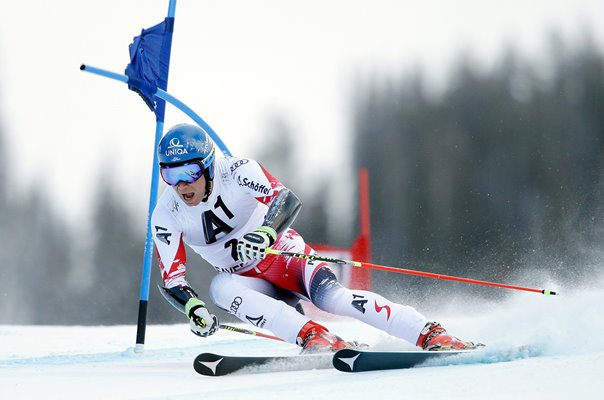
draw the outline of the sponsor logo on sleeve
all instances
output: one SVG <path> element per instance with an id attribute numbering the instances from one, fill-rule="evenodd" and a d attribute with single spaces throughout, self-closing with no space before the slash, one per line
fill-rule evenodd
<path id="1" fill-rule="evenodd" d="M 244 187 L 248 187 L 250 189 L 255 191 L 260 194 L 269 195 L 271 191 L 271 188 L 264 185 L 256 182 L 245 177 L 241 179 L 240 175 L 237 180 L 239 185 L 240 186 Z"/>
<path id="2" fill-rule="evenodd" d="M 163 242 L 168 245 L 170 245 L 170 238 L 172 234 L 168 232 L 168 229 L 160 226 L 155 226 L 156 233 L 156 237 L 159 241 Z"/>
<path id="3" fill-rule="evenodd" d="M 231 165 L 230 170 L 231 173 L 234 173 L 235 170 L 241 166 L 246 164 L 250 161 L 247 159 L 240 159 Z"/>

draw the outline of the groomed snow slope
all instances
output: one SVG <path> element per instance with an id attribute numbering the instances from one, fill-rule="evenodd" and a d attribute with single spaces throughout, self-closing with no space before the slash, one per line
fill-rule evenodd
<path id="1" fill-rule="evenodd" d="M 0 326 L 0 398 L 7 399 L 262 399 L 296 400 L 323 399 L 514 399 L 545 398 L 549 399 L 600 398 L 604 379 L 604 314 L 601 310 L 604 296 L 598 288 L 552 297 L 521 293 L 504 302 L 467 306 L 463 316 L 447 310 L 435 317 L 457 336 L 488 343 L 485 353 L 455 365 L 427 366 L 406 370 L 348 374 L 329 369 L 267 373 L 250 373 L 216 378 L 200 376 L 192 368 L 193 359 L 198 353 L 207 351 L 228 354 L 296 354 L 296 346 L 224 331 L 204 340 L 189 333 L 187 324 L 148 327 L 144 354 L 134 354 L 133 347 L 136 328 L 132 326 L 90 327 Z M 324 321 L 331 330 L 347 338 L 361 340 L 377 348 L 406 348 L 406 344 L 352 319 Z M 530 345 L 531 358 L 525 351 L 513 350 L 521 345 Z"/>

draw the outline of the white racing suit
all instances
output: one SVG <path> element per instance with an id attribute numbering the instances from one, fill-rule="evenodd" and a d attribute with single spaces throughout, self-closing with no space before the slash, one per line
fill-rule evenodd
<path id="1" fill-rule="evenodd" d="M 298 334 L 309 318 L 297 312 L 293 306 L 298 299 L 308 300 L 326 312 L 355 318 L 414 344 L 428 320 L 411 307 L 394 303 L 377 294 L 367 291 L 347 289 L 340 284 L 326 263 L 281 256 L 269 255 L 264 260 L 245 263 L 238 262 L 236 248 L 238 239 L 262 225 L 270 203 L 284 186 L 255 161 L 250 159 L 227 157 L 216 160 L 213 190 L 208 199 L 193 208 L 184 204 L 172 187 L 168 187 L 160 198 L 151 218 L 154 242 L 157 250 L 164 287 L 188 286 L 186 279 L 187 263 L 184 245 L 186 244 L 220 272 L 212 281 L 209 294 L 213 303 L 244 321 L 268 330 L 288 342 L 295 343 Z M 273 248 L 286 251 L 310 253 L 314 252 L 294 230 L 288 229 L 278 236 Z"/>

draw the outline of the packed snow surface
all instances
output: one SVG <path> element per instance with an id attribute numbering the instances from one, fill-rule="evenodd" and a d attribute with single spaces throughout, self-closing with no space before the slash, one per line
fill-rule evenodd
<path id="1" fill-rule="evenodd" d="M 330 369 L 266 372 L 255 370 L 224 377 L 206 377 L 197 374 L 192 367 L 193 360 L 201 351 L 236 355 L 297 354 L 298 348 L 293 345 L 222 330 L 207 339 L 198 338 L 189 332 L 187 324 L 148 326 L 144 353 L 134 353 L 136 326 L 0 326 L 0 398 L 7 399 L 243 399 L 249 398 L 290 400 L 329 399 L 535 399 L 600 398 L 604 380 L 604 313 L 601 308 L 604 296 L 599 288 L 583 289 L 552 297 L 521 293 L 504 301 L 469 304 L 471 300 L 451 300 L 450 306 L 430 314 L 458 337 L 487 343 L 485 351 L 458 362 L 426 365 L 411 369 L 349 374 Z M 364 341 L 376 349 L 411 348 L 407 344 L 352 319 L 324 319 L 324 323 L 334 332 L 346 338 Z"/>

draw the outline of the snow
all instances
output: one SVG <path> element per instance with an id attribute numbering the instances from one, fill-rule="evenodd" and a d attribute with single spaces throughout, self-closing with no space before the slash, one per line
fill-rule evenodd
<path id="1" fill-rule="evenodd" d="M 4 399 L 193 399 L 320 399 L 389 399 L 393 398 L 416 399 L 525 399 L 539 397 L 550 399 L 599 398 L 604 379 L 604 313 L 600 310 L 604 297 L 600 288 L 582 288 L 556 297 L 531 294 L 518 294 L 504 301 L 490 302 L 451 299 L 448 307 L 437 314 L 438 320 L 457 336 L 487 343 L 487 350 L 468 359 L 403 370 L 349 374 L 330 369 L 265 373 L 260 371 L 223 377 L 206 377 L 197 374 L 192 367 L 193 358 L 200 352 L 259 355 L 264 354 L 297 354 L 298 348 L 293 345 L 222 330 L 211 337 L 202 339 L 190 334 L 187 324 L 148 326 L 144 354 L 133 352 L 136 326 L 0 326 L 0 397 Z M 346 338 L 361 340 L 377 349 L 409 347 L 403 342 L 351 319 L 331 319 L 323 322 L 333 331 Z M 466 305 L 461 313 L 458 306 L 461 301 Z M 530 355 L 518 346 L 528 346 Z"/>

